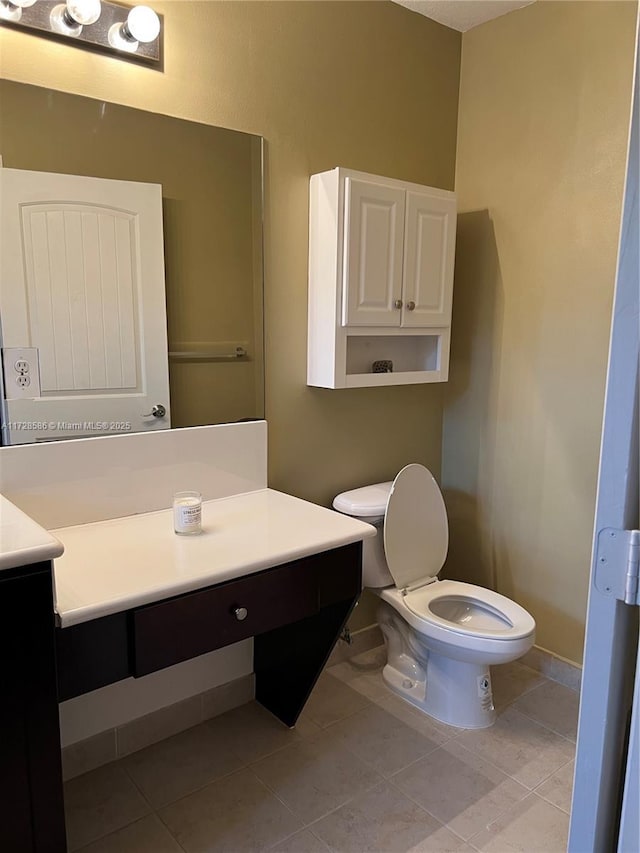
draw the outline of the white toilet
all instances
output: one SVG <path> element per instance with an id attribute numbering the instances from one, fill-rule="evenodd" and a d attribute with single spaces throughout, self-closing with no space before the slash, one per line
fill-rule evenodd
<path id="1" fill-rule="evenodd" d="M 378 536 L 364 540 L 363 583 L 380 597 L 378 620 L 385 639 L 388 659 L 382 675 L 390 689 L 434 718 L 449 725 L 467 728 L 484 728 L 493 724 L 495 717 L 489 666 L 516 660 L 531 648 L 535 637 L 535 621 L 526 610 L 508 598 L 485 588 L 457 581 L 437 579 L 448 551 L 448 519 L 441 492 L 431 473 L 423 465 L 411 464 L 401 470 L 394 481 L 348 491 L 337 496 L 332 504 L 338 511 L 361 519 L 378 527 Z"/>

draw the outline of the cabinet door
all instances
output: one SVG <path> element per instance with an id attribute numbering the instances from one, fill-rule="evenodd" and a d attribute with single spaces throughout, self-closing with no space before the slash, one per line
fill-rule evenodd
<path id="1" fill-rule="evenodd" d="M 402 262 L 404 235 L 405 190 L 399 189 L 346 177 L 345 182 L 345 228 L 344 233 L 343 326 L 400 326 L 401 311 L 394 304 L 402 298 Z"/>
<path id="2" fill-rule="evenodd" d="M 428 327 L 449 325 L 451 316 L 456 220 L 456 200 L 426 193 L 406 192 L 405 240 L 404 257 L 402 327 Z"/>

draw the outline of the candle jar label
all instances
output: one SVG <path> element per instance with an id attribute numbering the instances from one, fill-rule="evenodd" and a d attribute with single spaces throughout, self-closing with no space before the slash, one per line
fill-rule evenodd
<path id="1" fill-rule="evenodd" d="M 173 506 L 174 528 L 176 534 L 183 535 L 189 535 L 201 532 L 201 507 L 202 503 L 200 494 L 196 492 L 178 492 L 174 497 Z"/>

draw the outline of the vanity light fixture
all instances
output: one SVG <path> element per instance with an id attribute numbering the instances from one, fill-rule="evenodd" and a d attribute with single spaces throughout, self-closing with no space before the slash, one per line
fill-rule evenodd
<path id="1" fill-rule="evenodd" d="M 0 24 L 57 40 L 157 67 L 162 65 L 162 21 L 154 10 L 144 4 L 132 7 L 108 0 L 18 0 L 0 0 Z"/>

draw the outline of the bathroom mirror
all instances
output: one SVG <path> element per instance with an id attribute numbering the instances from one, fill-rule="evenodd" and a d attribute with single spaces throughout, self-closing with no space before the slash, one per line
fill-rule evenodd
<path id="1" fill-rule="evenodd" d="M 161 185 L 167 322 L 171 427 L 182 427 L 237 421 L 264 417 L 262 210 L 263 206 L 263 138 L 42 88 L 1 80 L 0 85 L 0 151 L 3 168 Z M 102 434 L 95 429 L 50 437 L 57 438 Z M 161 425 L 150 418 L 152 428 Z M 47 440 L 40 434 L 31 440 Z M 109 416 L 99 415 L 101 424 Z"/>

